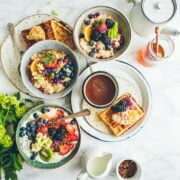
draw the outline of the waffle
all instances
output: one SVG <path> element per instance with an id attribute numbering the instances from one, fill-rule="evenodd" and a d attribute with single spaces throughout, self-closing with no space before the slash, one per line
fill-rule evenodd
<path id="1" fill-rule="evenodd" d="M 57 40 L 65 44 L 74 50 L 75 48 L 75 46 L 73 40 L 73 35 L 72 30 L 67 27 L 63 22 L 58 21 L 54 19 L 52 19 L 32 27 L 32 28 L 24 30 L 21 33 L 24 40 L 27 48 L 28 48 L 37 42 L 43 40 Z"/>
<path id="2" fill-rule="evenodd" d="M 131 101 L 133 108 L 133 109 L 126 108 L 128 109 L 122 113 L 121 114 L 124 116 L 120 117 L 119 115 L 120 121 L 116 121 L 113 119 L 113 115 L 116 113 L 112 111 L 111 107 L 106 108 L 106 109 L 98 114 L 101 120 L 110 128 L 112 132 L 115 136 L 119 136 L 123 134 L 125 132 L 130 128 L 136 124 L 144 115 L 143 109 L 137 104 L 135 99 L 130 95 L 132 94 L 126 93 L 117 99 L 113 105 L 113 106 L 117 104 L 122 100 L 126 99 Z M 128 122 L 128 124 L 123 123 L 121 122 Z M 121 112 L 117 112 L 119 113 Z"/>

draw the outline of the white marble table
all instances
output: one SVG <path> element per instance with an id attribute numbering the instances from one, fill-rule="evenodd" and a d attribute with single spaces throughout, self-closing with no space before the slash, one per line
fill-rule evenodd
<path id="1" fill-rule="evenodd" d="M 179 169 L 180 165 L 180 104 L 180 53 L 179 49 L 180 45 L 180 38 L 176 38 L 176 50 L 173 56 L 165 63 L 152 68 L 146 68 L 137 63 L 135 58 L 135 54 L 139 48 L 146 44 L 147 40 L 140 37 L 133 33 L 132 42 L 130 47 L 123 60 L 137 67 L 146 77 L 152 89 L 153 101 L 152 113 L 145 127 L 137 135 L 126 141 L 117 143 L 107 143 L 96 140 L 82 132 L 82 141 L 80 149 L 74 159 L 64 166 L 53 170 L 43 170 L 34 168 L 24 163 L 24 168 L 18 175 L 20 180 L 72 180 L 76 180 L 77 176 L 81 170 L 80 162 L 82 153 L 90 147 L 100 146 L 114 154 L 114 164 L 116 163 L 117 159 L 126 156 L 135 158 L 142 165 L 142 180 L 180 180 L 180 173 Z M 8 22 L 17 23 L 20 19 L 38 12 L 49 13 L 54 9 L 59 13 L 58 17 L 59 17 L 73 26 L 75 21 L 78 16 L 84 9 L 96 4 L 110 5 L 115 7 L 120 10 L 129 17 L 129 13 L 132 7 L 132 4 L 128 4 L 126 0 L 66 0 L 0 0 L 0 45 L 7 34 L 6 26 Z M 12 93 L 18 90 L 8 81 L 1 68 L 0 71 L 0 92 Z M 175 19 L 171 23 L 172 27 L 180 28 L 180 10 L 179 8 Z M 65 99 L 54 101 L 57 103 L 62 105 L 65 103 Z M 107 177 L 108 180 L 115 180 L 116 178 L 111 172 L 111 176 Z M 82 65 L 85 60 L 86 59 L 82 58 L 80 60 Z M 180 1 L 177 0 L 179 4 L 180 6 Z"/>

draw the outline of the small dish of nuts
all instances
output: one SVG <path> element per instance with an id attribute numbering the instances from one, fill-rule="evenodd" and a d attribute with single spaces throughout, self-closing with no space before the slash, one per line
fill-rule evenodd
<path id="1" fill-rule="evenodd" d="M 141 175 L 141 169 L 140 165 L 137 161 L 130 159 L 124 159 L 126 158 L 122 159 L 118 162 L 116 169 L 116 173 L 119 180 L 126 180 L 124 179 L 131 180 L 139 180 Z"/>

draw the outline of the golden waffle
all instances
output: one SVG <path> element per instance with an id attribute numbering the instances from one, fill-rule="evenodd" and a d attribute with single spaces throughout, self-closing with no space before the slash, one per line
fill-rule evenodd
<path id="1" fill-rule="evenodd" d="M 126 99 L 132 100 L 131 101 L 133 105 L 133 110 L 128 109 L 124 112 L 126 116 L 126 121 L 127 119 L 129 123 L 125 125 L 119 122 L 113 120 L 112 117 L 112 116 L 114 113 L 111 109 L 111 107 L 106 108 L 103 112 L 99 113 L 99 116 L 102 121 L 111 129 L 112 133 L 116 136 L 120 136 L 122 134 L 134 125 L 143 117 L 144 113 L 142 108 L 137 104 L 135 100 L 131 95 L 132 94 L 126 93 L 117 99 L 113 105 L 114 105 L 118 104 L 121 100 Z M 123 121 L 124 119 L 122 118 L 121 120 Z"/>
<path id="2" fill-rule="evenodd" d="M 24 40 L 27 48 L 28 48 L 32 45 L 41 40 L 57 40 L 65 44 L 74 50 L 75 48 L 75 46 L 73 40 L 73 35 L 72 30 L 67 27 L 63 22 L 60 22 L 54 19 L 52 19 L 37 25 L 29 29 L 23 30 L 21 33 Z"/>

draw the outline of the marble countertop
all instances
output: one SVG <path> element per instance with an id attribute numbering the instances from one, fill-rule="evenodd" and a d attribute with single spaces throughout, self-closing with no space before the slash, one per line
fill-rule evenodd
<path id="1" fill-rule="evenodd" d="M 58 180 L 76 180 L 81 170 L 81 157 L 84 151 L 92 147 L 101 147 L 108 151 L 112 152 L 114 155 L 113 161 L 114 167 L 118 159 L 124 156 L 136 159 L 141 164 L 142 170 L 141 180 L 180 180 L 180 173 L 179 169 L 180 165 L 180 104 L 179 106 L 180 98 L 180 52 L 178 48 L 180 47 L 180 37 L 176 38 L 175 41 L 176 49 L 173 56 L 167 61 L 151 68 L 144 67 L 137 62 L 135 57 L 137 50 L 145 45 L 148 40 L 140 37 L 133 33 L 132 42 L 128 51 L 124 56 L 123 60 L 138 68 L 144 75 L 147 79 L 151 87 L 153 99 L 152 113 L 145 127 L 138 134 L 126 141 L 113 143 L 102 142 L 92 138 L 82 131 L 82 141 L 80 149 L 77 155 L 69 163 L 62 167 L 51 170 L 45 170 L 37 169 L 25 164 L 23 170 L 18 173 L 19 180 Z M 87 8 L 96 4 L 109 5 L 118 9 L 129 17 L 129 13 L 133 5 L 127 2 L 127 0 L 87 0 L 89 1 L 81 0 L 25 0 L 0 0 L 0 45 L 8 33 L 6 27 L 7 23 L 11 22 L 16 23 L 24 17 L 37 13 L 50 13 L 54 10 L 58 12 L 58 16 L 72 26 L 73 26 L 79 14 Z M 1 68 L 0 67 L 0 80 L 1 84 L 0 88 L 0 92 L 12 93 L 18 90 L 8 81 Z M 178 13 L 169 26 L 180 29 L 180 9 L 178 9 Z M 60 100 L 56 100 L 55 103 L 62 105 L 66 104 L 67 99 Z M 117 179 L 112 172 L 106 179 L 111 180 Z M 85 60 L 83 57 L 79 59 L 80 60 L 83 68 Z M 180 1 L 177 0 L 177 1 L 180 6 Z"/>

